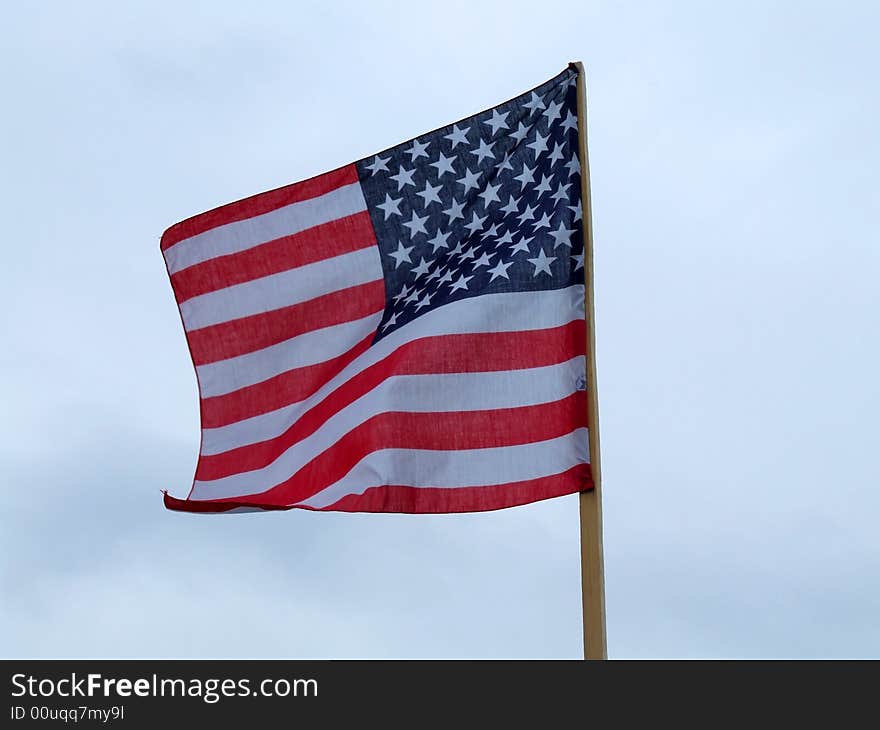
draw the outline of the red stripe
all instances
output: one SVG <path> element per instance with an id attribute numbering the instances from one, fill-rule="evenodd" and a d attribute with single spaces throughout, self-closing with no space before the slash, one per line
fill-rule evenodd
<path id="1" fill-rule="evenodd" d="M 195 365 L 201 365 L 234 357 L 259 350 L 314 330 L 363 318 L 382 310 L 385 303 L 385 287 L 382 279 L 320 296 L 302 303 L 202 328 L 187 333 Z"/>
<path id="2" fill-rule="evenodd" d="M 244 507 L 250 508 L 257 507 L 262 510 L 275 511 L 284 511 L 294 508 L 289 506 L 259 505 L 244 504 L 234 500 L 223 500 L 211 501 L 180 499 L 172 496 L 164 490 L 163 495 L 164 506 L 168 509 L 174 511 L 201 513 L 221 513 Z"/>
<path id="3" fill-rule="evenodd" d="M 592 489 L 593 483 L 589 464 L 580 464 L 560 474 L 542 478 L 489 486 L 454 488 L 421 488 L 406 486 L 387 486 L 371 488 L 362 495 L 349 495 L 323 509 L 329 511 L 358 512 L 436 513 L 448 513 L 495 510 Z"/>
<path id="4" fill-rule="evenodd" d="M 266 213 L 289 204 L 320 196 L 347 184 L 359 182 L 355 164 L 351 164 L 336 170 L 316 176 L 306 180 L 252 196 L 211 210 L 187 219 L 172 226 L 163 233 L 160 246 L 163 251 L 182 240 L 220 226 Z"/>
<path id="5" fill-rule="evenodd" d="M 594 487 L 589 464 L 581 464 L 559 474 L 542 478 L 503 484 L 475 487 L 442 488 L 399 486 L 372 487 L 362 495 L 348 495 L 337 502 L 317 511 L 422 513 L 449 513 L 493 510 L 522 505 L 536 501 L 592 489 Z M 298 508 L 313 510 L 318 509 L 300 505 L 295 507 L 248 503 L 233 500 L 201 501 L 179 500 L 166 493 L 164 497 L 165 508 L 178 511 L 210 513 L 225 512 L 238 507 L 257 507 L 268 510 L 284 510 Z"/>
<path id="6" fill-rule="evenodd" d="M 183 302 L 193 297 L 368 247 L 375 244 L 375 237 L 368 211 L 342 218 L 238 252 L 221 256 L 190 266 L 171 275 L 171 282 L 178 302 Z"/>
<path id="7" fill-rule="evenodd" d="M 295 369 L 225 395 L 201 399 L 202 428 L 214 428 L 264 413 L 307 398 L 334 377 L 358 356 L 368 349 L 374 337 L 372 332 L 348 352 L 330 360 L 310 366 Z"/>
<path id="8" fill-rule="evenodd" d="M 199 480 L 210 480 L 266 466 L 293 445 L 313 433 L 329 418 L 392 376 L 403 375 L 482 372 L 524 369 L 556 364 L 584 353 L 585 325 L 582 319 L 559 327 L 522 332 L 449 335 L 429 337 L 406 343 L 385 358 L 352 377 L 304 414 L 284 433 L 273 439 L 245 446 L 219 454 L 201 456 L 195 478 Z"/>
<path id="9" fill-rule="evenodd" d="M 513 446 L 543 441 L 563 436 L 587 425 L 587 399 L 584 391 L 579 391 L 558 401 L 525 407 L 471 411 L 428 413 L 387 412 L 372 417 L 345 435 L 330 448 L 322 452 L 286 480 L 266 491 L 240 497 L 241 502 L 287 505 L 307 499 L 345 476 L 358 462 L 374 451 L 393 448 L 447 451 Z"/>

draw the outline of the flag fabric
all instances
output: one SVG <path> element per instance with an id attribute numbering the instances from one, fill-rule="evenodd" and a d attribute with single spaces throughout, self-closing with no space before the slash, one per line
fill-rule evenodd
<path id="1" fill-rule="evenodd" d="M 506 103 L 331 172 L 211 210 L 170 227 L 161 238 L 161 246 L 196 371 L 200 396 L 201 448 L 192 488 L 186 500 L 164 494 L 167 508 L 198 513 L 300 508 L 339 511 L 431 513 L 497 509 L 590 489 L 585 372 L 584 261 L 575 68 L 570 67 L 555 78 Z"/>

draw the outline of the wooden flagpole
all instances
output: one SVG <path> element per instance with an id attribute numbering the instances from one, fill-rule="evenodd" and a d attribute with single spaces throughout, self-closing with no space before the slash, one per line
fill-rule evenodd
<path id="1" fill-rule="evenodd" d="M 595 343 L 595 329 L 593 245 L 589 164 L 587 140 L 585 71 L 582 62 L 572 62 L 577 72 L 577 98 L 579 149 L 584 248 L 585 312 L 587 331 L 586 354 L 586 382 L 589 416 L 589 450 L 594 489 L 579 494 L 581 563 L 584 643 L 584 658 L 590 660 L 607 660 L 605 612 L 603 542 L 602 535 L 601 483 Z"/>

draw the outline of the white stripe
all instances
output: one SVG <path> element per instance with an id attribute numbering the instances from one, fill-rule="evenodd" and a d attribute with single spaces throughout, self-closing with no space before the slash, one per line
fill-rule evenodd
<path id="1" fill-rule="evenodd" d="M 565 362 L 547 366 L 507 371 L 406 375 L 391 376 L 329 419 L 318 431 L 323 431 L 336 423 L 348 423 L 350 419 L 339 419 L 346 409 L 357 409 L 358 419 L 354 425 L 382 412 L 444 412 L 519 407 L 555 401 L 568 395 L 575 389 L 578 378 L 585 372 L 585 357 L 579 356 Z M 203 430 L 201 455 L 214 455 L 278 437 L 302 416 L 306 400 L 292 406 L 228 426 Z M 333 443 L 354 426 L 346 426 L 342 432 L 333 425 L 337 435 L 324 446 L 315 448 L 319 451 Z"/>
<path id="2" fill-rule="evenodd" d="M 382 313 L 378 312 L 367 317 L 311 331 L 263 349 L 232 358 L 203 365 L 196 367 L 202 398 L 223 395 L 266 380 L 281 372 L 312 365 L 332 359 L 347 352 L 376 329 L 381 320 Z"/>
<path id="3" fill-rule="evenodd" d="M 241 444 L 250 443 L 246 434 L 263 420 L 276 424 L 269 427 L 270 431 L 275 428 L 285 429 L 298 418 L 300 413 L 322 400 L 331 392 L 361 371 L 383 359 L 403 345 L 419 338 L 449 334 L 525 331 L 561 326 L 575 320 L 584 318 L 584 285 L 575 285 L 563 289 L 543 291 L 494 293 L 456 301 L 433 310 L 403 326 L 373 345 L 349 364 L 346 368 L 306 400 L 279 410 L 222 427 L 240 435 L 225 438 L 227 444 L 239 439 Z M 264 364 L 266 368 L 254 383 L 300 366 L 276 358 Z M 210 367 L 202 366 L 198 367 L 202 397 L 209 397 L 201 377 L 201 368 Z M 224 388 L 223 393 L 235 390 L 217 382 L 212 388 Z M 316 332 L 330 333 L 331 327 Z"/>
<path id="4" fill-rule="evenodd" d="M 173 274 L 188 267 L 219 256 L 240 252 L 278 238 L 300 232 L 313 227 L 366 210 L 366 203 L 359 183 L 351 183 L 320 196 L 291 204 L 251 218 L 222 225 L 178 242 L 163 251 L 169 272 Z"/>
<path id="5" fill-rule="evenodd" d="M 383 279 L 383 275 L 378 247 L 371 246 L 355 251 L 197 296 L 181 303 L 180 309 L 185 328 L 189 331 L 301 303 L 317 297 L 357 285 Z"/>
<path id="6" fill-rule="evenodd" d="M 362 494 L 370 488 L 391 485 L 450 488 L 494 485 L 540 478 L 561 473 L 577 465 L 589 462 L 587 430 L 582 427 L 564 436 L 546 441 L 514 446 L 454 451 L 438 451 L 407 449 L 388 449 L 369 453 L 343 478 L 315 495 L 298 503 L 315 508 L 327 507 L 349 494 Z"/>
<path id="7" fill-rule="evenodd" d="M 517 371 L 447 375 L 403 376 L 387 380 L 328 419 L 316 431 L 283 452 L 270 464 L 260 469 L 235 474 L 211 481 L 195 481 L 193 498 L 216 498 L 242 495 L 256 484 L 265 490 L 283 483 L 317 456 L 335 444 L 348 433 L 372 417 L 389 412 L 431 412 L 472 411 L 531 406 L 560 400 L 576 392 L 578 377 L 584 373 L 584 358 L 580 357 L 561 364 Z"/>

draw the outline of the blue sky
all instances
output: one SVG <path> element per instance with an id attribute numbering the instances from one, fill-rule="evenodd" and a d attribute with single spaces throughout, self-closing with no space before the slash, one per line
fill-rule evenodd
<path id="1" fill-rule="evenodd" d="M 166 226 L 207 208 L 325 171 L 493 105 L 548 79 L 576 58 L 587 65 L 594 206 L 599 390 L 603 452 L 608 643 L 611 657 L 848 657 L 880 655 L 880 552 L 876 414 L 880 408 L 879 180 L 877 7 L 872 3 L 532 3 L 59 3 L 9 8 L 1 46 L 4 242 L 2 267 L 0 469 L 0 656 L 361 657 L 576 657 L 581 651 L 576 496 L 486 515 L 400 516 L 293 513 L 206 518 L 164 512 L 159 490 L 186 493 L 198 449 L 197 388 L 157 241 Z"/>

